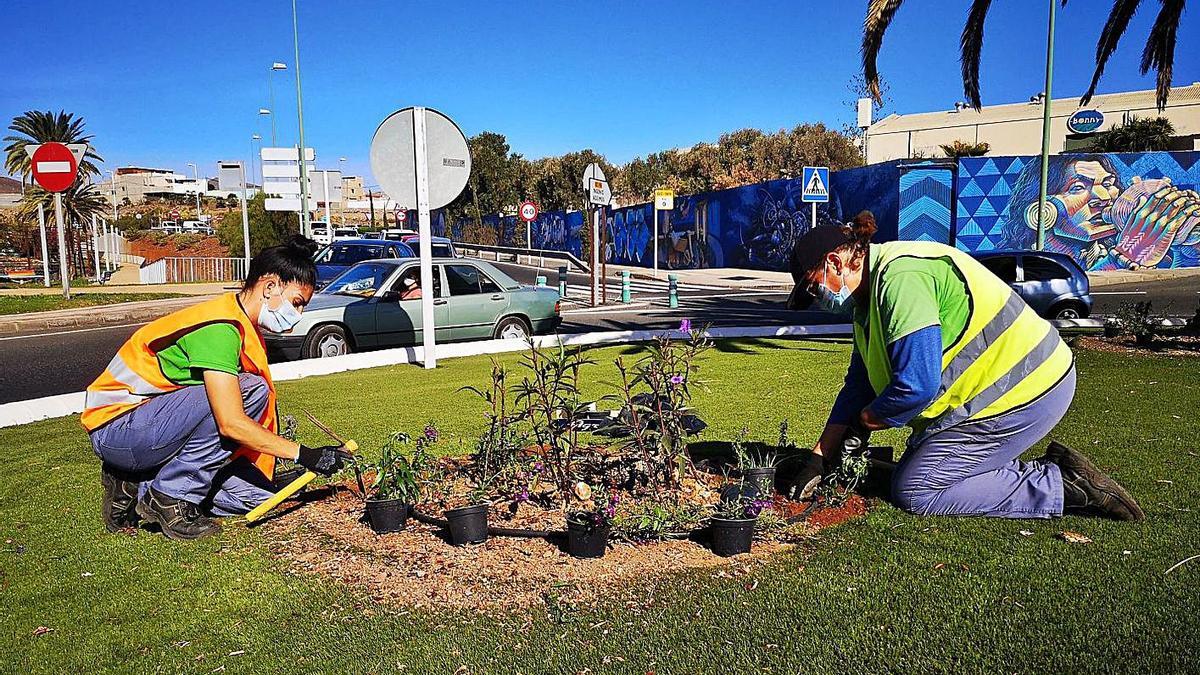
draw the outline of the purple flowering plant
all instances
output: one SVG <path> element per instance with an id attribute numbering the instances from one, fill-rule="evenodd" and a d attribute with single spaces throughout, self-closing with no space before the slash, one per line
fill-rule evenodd
<path id="1" fill-rule="evenodd" d="M 611 526 L 616 513 L 616 508 L 620 501 L 620 497 L 617 493 L 606 488 L 599 488 L 590 491 L 590 495 L 587 500 L 583 500 L 583 508 L 568 512 L 568 521 L 583 524 L 592 529 L 602 527 Z"/>

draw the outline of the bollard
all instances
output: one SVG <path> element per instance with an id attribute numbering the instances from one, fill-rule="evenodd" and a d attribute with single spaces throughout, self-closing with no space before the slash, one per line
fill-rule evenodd
<path id="1" fill-rule="evenodd" d="M 567 293 L 567 284 L 568 266 L 560 266 L 558 269 L 558 284 L 560 297 L 566 297 Z"/>
<path id="2" fill-rule="evenodd" d="M 536 286 L 543 287 L 547 286 L 547 277 L 543 275 L 536 275 Z"/>
<path id="3" fill-rule="evenodd" d="M 621 299 L 622 303 L 629 303 L 631 300 L 631 272 L 626 270 L 621 272 L 622 282 L 622 290 Z"/>
<path id="4" fill-rule="evenodd" d="M 676 308 L 679 306 L 678 291 L 678 279 L 676 274 L 668 274 L 669 294 L 669 308 Z"/>

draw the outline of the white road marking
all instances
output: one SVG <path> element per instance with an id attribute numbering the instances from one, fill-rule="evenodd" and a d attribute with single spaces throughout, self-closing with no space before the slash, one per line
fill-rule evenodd
<path id="1" fill-rule="evenodd" d="M 47 333 L 40 333 L 28 335 L 0 337 L 0 341 L 46 337 L 96 331 L 143 326 L 146 322 L 141 323 L 117 325 L 109 326 L 103 326 L 62 331 Z"/>
<path id="2" fill-rule="evenodd" d="M 1090 295 L 1145 295 L 1148 293 L 1145 291 L 1140 291 L 1118 292 L 1113 291 L 1105 292 L 1097 292 L 1093 291 Z"/>

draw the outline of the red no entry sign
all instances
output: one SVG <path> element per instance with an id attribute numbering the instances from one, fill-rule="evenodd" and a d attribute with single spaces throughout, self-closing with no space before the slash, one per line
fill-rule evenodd
<path id="1" fill-rule="evenodd" d="M 395 213 L 395 216 L 398 223 L 405 223 L 407 220 L 407 210 L 397 209 Z"/>
<path id="2" fill-rule="evenodd" d="M 61 192 L 66 190 L 74 183 L 78 169 L 78 163 L 70 148 L 63 144 L 51 142 L 42 144 L 34 151 L 31 157 L 31 170 L 34 181 L 45 190 L 51 192 Z"/>

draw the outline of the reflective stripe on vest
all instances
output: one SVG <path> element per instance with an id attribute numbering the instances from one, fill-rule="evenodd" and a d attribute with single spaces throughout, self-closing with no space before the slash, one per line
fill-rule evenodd
<path id="1" fill-rule="evenodd" d="M 866 326 L 855 323 L 855 344 L 863 358 L 874 390 L 878 395 L 891 380 L 892 371 L 882 330 L 878 296 L 890 262 L 906 257 L 941 260 L 953 266 L 969 295 L 971 314 L 961 335 L 943 350 L 939 390 L 933 401 L 910 422 L 920 438 L 965 421 L 984 419 L 1027 405 L 1055 386 L 1070 369 L 1074 358 L 1051 324 L 1037 316 L 1015 292 L 975 260 L 951 247 L 927 242 L 892 242 L 880 245 L 872 245 L 868 261 L 871 290 Z"/>
<path id="2" fill-rule="evenodd" d="M 266 409 L 258 421 L 268 430 L 274 432 L 277 427 L 274 385 L 269 370 L 264 344 L 260 335 L 243 311 L 235 294 L 230 293 L 179 311 L 156 320 L 142 327 L 122 346 L 103 372 L 87 389 L 81 423 L 90 432 L 135 408 L 155 396 L 175 391 L 183 387 L 166 378 L 157 359 L 157 351 L 194 328 L 217 322 L 231 323 L 237 327 L 242 339 L 239 361 L 242 371 L 261 376 L 267 383 L 269 392 Z M 247 456 L 268 478 L 273 475 L 274 457 L 239 447 L 234 456 Z"/>

